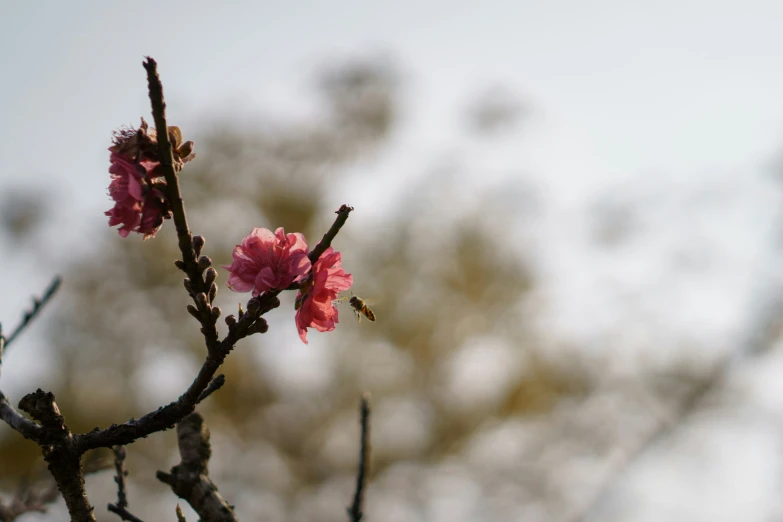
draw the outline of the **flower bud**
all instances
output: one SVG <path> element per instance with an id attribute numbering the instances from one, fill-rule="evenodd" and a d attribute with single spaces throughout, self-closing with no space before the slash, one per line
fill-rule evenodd
<path id="1" fill-rule="evenodd" d="M 236 325 L 237 321 L 235 316 L 233 314 L 229 314 L 231 315 L 226 316 L 224 320 L 227 325 L 229 329 L 233 329 Z"/>
<path id="2" fill-rule="evenodd" d="M 218 289 L 217 285 L 214 282 L 210 285 L 209 290 L 209 298 L 210 302 L 213 302 L 216 296 Z"/>
<path id="3" fill-rule="evenodd" d="M 214 321 L 215 323 L 222 313 L 220 307 L 217 307 L 217 306 L 212 308 L 211 312 L 211 316 L 213 323 Z"/>
<path id="4" fill-rule="evenodd" d="M 185 264 L 182 260 L 176 260 L 174 263 L 177 268 L 183 271 L 187 270 L 186 269 Z"/>
<path id="5" fill-rule="evenodd" d="M 255 333 L 260 333 L 262 334 L 268 332 L 268 324 L 264 318 L 259 318 L 249 327 L 247 331 L 249 336 Z"/>
<path id="6" fill-rule="evenodd" d="M 216 270 L 212 267 L 211 267 L 207 269 L 205 276 L 205 282 L 208 286 L 210 285 L 215 281 L 217 274 Z"/>
<path id="7" fill-rule="evenodd" d="M 209 309 L 209 305 L 207 299 L 207 295 L 202 292 L 196 295 L 196 300 L 199 309 Z"/>
<path id="8" fill-rule="evenodd" d="M 248 301 L 247 305 L 247 309 L 248 313 L 253 314 L 257 314 L 260 310 L 260 303 L 258 299 L 259 298 L 252 298 Z"/>
<path id="9" fill-rule="evenodd" d="M 198 260 L 198 266 L 199 270 L 203 271 L 210 267 L 212 263 L 211 259 L 207 256 L 201 256 Z"/>
<path id="10" fill-rule="evenodd" d="M 188 293 L 189 295 L 193 296 L 193 292 L 191 283 L 189 278 L 185 278 L 183 281 L 183 285 Z"/>
<path id="11" fill-rule="evenodd" d="M 187 306 L 187 311 L 194 317 L 200 321 L 201 317 L 198 311 L 193 305 L 189 304 Z"/>
<path id="12" fill-rule="evenodd" d="M 192 238 L 192 245 L 196 256 L 200 256 L 205 243 L 204 236 L 197 235 Z"/>

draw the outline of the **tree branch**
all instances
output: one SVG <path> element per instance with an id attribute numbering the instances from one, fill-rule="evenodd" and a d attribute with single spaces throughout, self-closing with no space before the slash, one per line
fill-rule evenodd
<path id="1" fill-rule="evenodd" d="M 124 461 L 126 457 L 126 452 L 124 446 L 115 446 L 113 450 L 115 457 L 115 463 L 116 475 L 114 479 L 117 485 L 117 493 L 118 499 L 116 504 L 108 504 L 106 509 L 118 515 L 122 520 L 130 522 L 144 522 L 127 510 L 128 504 L 126 490 L 125 478 L 128 472 L 124 465 Z"/>
<path id="2" fill-rule="evenodd" d="M 352 505 L 347 510 L 351 522 L 361 522 L 363 515 L 363 509 L 364 493 L 369 470 L 371 448 L 370 441 L 370 415 L 369 396 L 365 394 L 361 397 L 360 408 L 360 416 L 361 434 L 360 451 L 355 491 Z"/>
<path id="3" fill-rule="evenodd" d="M 156 476 L 161 481 L 169 485 L 174 493 L 188 502 L 204 522 L 233 522 L 237 521 L 232 507 L 221 496 L 216 485 L 212 482 L 208 475 L 208 461 L 211 455 L 211 448 L 209 442 L 210 434 L 200 414 L 195 411 L 182 420 L 177 426 L 178 442 L 181 459 L 181 463 L 173 467 L 170 473 L 158 472 Z"/>
<path id="4" fill-rule="evenodd" d="M 47 504 L 54 502 L 59 496 L 55 482 L 51 481 L 48 486 L 35 488 L 31 487 L 22 487 L 17 494 L 10 502 L 5 504 L 0 503 L 0 522 L 12 522 L 18 517 L 26 513 L 32 512 L 45 513 L 47 510 Z"/>
<path id="5" fill-rule="evenodd" d="M 220 374 L 213 379 L 212 380 L 204 391 L 202 392 L 197 400 L 197 404 L 203 402 L 207 398 L 213 393 L 221 388 L 226 382 L 224 374 Z"/>
<path id="6" fill-rule="evenodd" d="M 61 283 L 59 276 L 54 278 L 43 294 L 40 298 L 34 298 L 32 309 L 24 313 L 23 320 L 5 340 L 5 349 L 7 349 L 18 336 L 36 317 L 43 307 L 47 304 L 57 291 Z M 2 362 L 2 352 L 0 352 L 0 365 Z"/>
<path id="7" fill-rule="evenodd" d="M 40 444 L 43 440 L 44 430 L 35 423 L 26 418 L 16 411 L 9 403 L 6 396 L 0 391 L 0 418 L 18 432 L 25 438 L 36 442 Z"/>
<path id="8" fill-rule="evenodd" d="M 314 249 L 310 252 L 308 256 L 313 265 L 323 253 L 326 250 L 331 246 L 331 243 L 347 220 L 349 213 L 355 209 L 350 206 L 343 204 L 335 213 L 339 215 L 333 224 Z"/>
<path id="9" fill-rule="evenodd" d="M 159 159 L 166 182 L 167 196 L 171 205 L 179 246 L 185 265 L 185 271 L 188 275 L 198 285 L 193 289 L 197 292 L 205 292 L 201 278 L 201 273 L 198 269 L 195 251 L 193 247 L 192 238 L 188 225 L 185 210 L 178 183 L 178 179 L 174 164 L 173 149 L 169 137 L 165 111 L 166 105 L 163 94 L 163 88 L 157 70 L 157 63 L 152 57 L 147 57 L 143 64 L 147 72 L 148 85 L 153 117 L 155 122 Z"/>
<path id="10" fill-rule="evenodd" d="M 65 424 L 56 404 L 54 395 L 39 389 L 35 392 L 27 395 L 19 402 L 19 407 L 41 423 L 41 427 L 44 432 L 39 442 L 45 461 L 49 464 L 48 468 L 55 480 L 59 489 L 65 500 L 72 522 L 96 522 L 92 507 L 87 499 L 84 483 L 84 477 L 81 461 L 81 454 L 74 443 L 73 437 Z"/>
<path id="11" fill-rule="evenodd" d="M 191 296 L 201 312 L 200 321 L 208 350 L 212 351 L 217 349 L 218 335 L 215 325 L 220 312 L 218 307 L 216 315 L 212 313 L 210 288 L 214 283 L 207 285 L 202 274 L 212 263 L 206 255 L 197 259 L 204 242 L 203 237 L 197 235 L 198 245 L 194 245 L 194 239 L 188 225 L 184 204 L 178 182 L 177 172 L 181 164 L 175 165 L 172 145 L 169 136 L 169 128 L 167 124 L 165 111 L 166 107 L 162 85 L 157 70 L 157 63 L 153 58 L 147 57 L 143 64 L 147 72 L 148 85 L 153 117 L 155 122 L 160 166 L 166 182 L 165 191 L 171 207 L 178 240 L 178 245 L 182 255 L 182 264 L 178 266 L 189 276 L 186 284 L 190 286 Z M 218 290 L 214 285 L 214 294 Z"/>

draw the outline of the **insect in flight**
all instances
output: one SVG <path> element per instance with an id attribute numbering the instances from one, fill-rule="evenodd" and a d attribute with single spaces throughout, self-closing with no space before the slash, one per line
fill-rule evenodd
<path id="1" fill-rule="evenodd" d="M 348 300 L 350 305 L 352 306 L 354 312 L 357 316 L 358 321 L 361 322 L 361 316 L 364 315 L 367 319 L 371 321 L 375 321 L 375 314 L 370 307 L 366 304 L 364 300 L 357 296 L 353 295 L 349 298 L 347 297 L 343 297 L 337 300 L 342 301 Z"/>

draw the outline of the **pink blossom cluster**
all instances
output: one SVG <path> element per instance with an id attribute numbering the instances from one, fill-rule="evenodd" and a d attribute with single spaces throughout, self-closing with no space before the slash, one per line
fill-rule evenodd
<path id="1" fill-rule="evenodd" d="M 171 217 L 170 205 L 166 195 L 166 181 L 159 171 L 157 134 L 154 129 L 149 129 L 143 118 L 139 128 L 125 128 L 115 132 L 113 144 L 110 148 L 110 169 L 111 181 L 109 187 L 109 194 L 114 201 L 114 207 L 104 213 L 109 217 L 109 227 L 121 225 L 118 231 L 121 237 L 127 237 L 131 231 L 142 234 L 146 239 L 154 236 L 162 225 L 164 220 Z M 168 132 L 175 164 L 180 166 L 194 157 L 192 141 L 183 142 L 181 130 L 175 126 L 169 126 Z"/>
<path id="2" fill-rule="evenodd" d="M 334 303 L 339 293 L 351 287 L 353 279 L 341 266 L 341 254 L 329 247 L 313 265 L 308 257 L 309 252 L 307 242 L 301 233 L 285 234 L 283 227 L 273 232 L 264 228 L 256 228 L 234 248 L 232 264 L 223 266 L 230 272 L 228 280 L 229 289 L 239 292 L 252 291 L 253 296 L 272 290 L 283 290 L 296 283 L 299 289 L 296 299 L 296 312 L 295 321 L 300 339 L 307 345 L 307 328 L 313 328 L 322 332 L 334 330 L 338 319 L 338 311 Z"/>
<path id="3" fill-rule="evenodd" d="M 109 218 L 109 226 L 121 225 L 118 231 L 121 237 L 127 237 L 131 231 L 143 234 L 145 239 L 154 236 L 161 226 L 165 217 L 168 217 L 168 205 L 164 192 L 150 181 L 153 179 L 153 173 L 159 163 L 144 159 L 140 161 L 116 151 L 112 151 L 110 159 L 111 166 L 109 170 L 111 177 L 109 188 L 109 194 L 115 203 L 113 208 L 105 212 Z"/>

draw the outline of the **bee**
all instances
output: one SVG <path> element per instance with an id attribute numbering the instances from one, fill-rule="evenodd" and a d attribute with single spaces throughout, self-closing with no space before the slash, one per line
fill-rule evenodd
<path id="1" fill-rule="evenodd" d="M 356 313 L 359 323 L 361 320 L 361 315 L 363 315 L 369 320 L 375 322 L 375 314 L 365 302 L 360 298 L 356 296 L 352 296 L 349 300 L 349 304 L 353 307 L 355 313 Z"/>
<path id="2" fill-rule="evenodd" d="M 370 307 L 366 304 L 364 300 L 357 296 L 353 295 L 349 298 L 347 297 L 343 297 L 337 300 L 342 301 L 348 300 L 353 310 L 356 315 L 359 322 L 361 321 L 361 316 L 364 315 L 367 319 L 371 321 L 375 321 L 375 314 Z"/>

